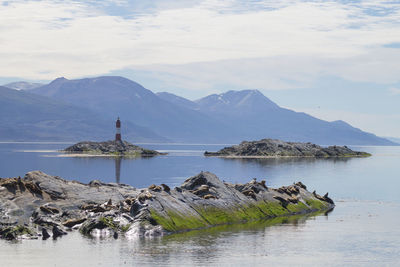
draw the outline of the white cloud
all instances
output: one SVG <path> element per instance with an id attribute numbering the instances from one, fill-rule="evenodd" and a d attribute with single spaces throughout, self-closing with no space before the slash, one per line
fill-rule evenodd
<path id="1" fill-rule="evenodd" d="M 115 70 L 127 68 L 147 70 L 156 72 L 170 80 L 174 77 L 182 86 L 194 84 L 194 88 L 207 87 L 207 83 L 235 83 L 244 87 L 287 88 L 305 86 L 319 74 L 337 75 L 351 80 L 379 82 L 398 82 L 399 72 L 397 66 L 400 56 L 400 49 L 379 48 L 384 44 L 400 42 L 399 11 L 395 4 L 390 4 L 391 13 L 383 17 L 366 15 L 365 8 L 379 8 L 385 5 L 378 1 L 365 1 L 360 4 L 347 5 L 334 2 L 322 2 L 318 3 L 295 1 L 259 2 L 255 7 L 245 2 L 209 0 L 187 6 L 156 10 L 151 13 L 129 18 L 108 15 L 97 8 L 82 1 L 14 1 L 4 6 L 0 1 L 0 68 L 2 76 L 36 79 L 52 79 L 58 76 L 65 76 L 70 78 L 102 74 Z M 115 4 L 123 6 L 126 2 L 117 0 Z"/>

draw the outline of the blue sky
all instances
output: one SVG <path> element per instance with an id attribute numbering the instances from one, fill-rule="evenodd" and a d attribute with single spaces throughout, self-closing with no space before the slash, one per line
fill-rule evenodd
<path id="1" fill-rule="evenodd" d="M 229 90 L 258 89 L 282 106 L 309 113 L 320 118 L 330 120 L 344 120 L 359 128 L 384 136 L 400 137 L 400 1 L 299 1 L 295 0 L 279 1 L 197 0 L 180 1 L 175 0 L 135 1 L 116 0 L 94 1 L 0 1 L 0 84 L 18 80 L 39 81 L 49 81 L 61 76 L 71 79 L 102 75 L 122 75 L 138 82 L 154 91 L 168 91 L 192 99 Z"/>

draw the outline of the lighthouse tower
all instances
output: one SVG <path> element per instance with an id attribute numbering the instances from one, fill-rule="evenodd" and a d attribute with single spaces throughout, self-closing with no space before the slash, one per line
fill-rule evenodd
<path id="1" fill-rule="evenodd" d="M 121 141 L 121 123 L 119 117 L 118 118 L 116 122 L 116 130 L 115 141 Z"/>

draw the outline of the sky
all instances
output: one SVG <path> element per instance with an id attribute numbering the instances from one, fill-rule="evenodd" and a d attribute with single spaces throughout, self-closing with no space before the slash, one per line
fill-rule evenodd
<path id="1" fill-rule="evenodd" d="M 243 0 L 156 0 L 142 1 L 109 0 L 63 1 L 56 0 L 32 1 L 0 1 L 0 84 L 21 80 L 47 82 L 59 77 L 71 79 L 104 75 L 120 75 L 136 81 L 154 92 L 167 91 L 193 100 L 214 93 L 220 93 L 230 90 L 257 89 L 281 106 L 304 112 L 325 120 L 344 120 L 354 126 L 381 136 L 400 137 L 400 1 L 309 1 L 287 0 L 283 1 Z"/>

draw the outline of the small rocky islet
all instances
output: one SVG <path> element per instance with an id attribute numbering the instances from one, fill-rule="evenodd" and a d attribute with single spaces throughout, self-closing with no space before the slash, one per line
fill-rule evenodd
<path id="1" fill-rule="evenodd" d="M 93 237 L 124 237 L 129 238 L 158 236 L 190 230 L 199 229 L 220 225 L 318 212 L 324 212 L 334 208 L 334 203 L 327 195 L 321 196 L 314 192 L 309 192 L 304 184 L 300 182 L 275 189 L 267 186 L 265 180 L 259 181 L 255 179 L 245 184 L 233 184 L 224 182 L 212 173 L 204 172 L 189 178 L 180 186 L 172 189 L 166 184 L 152 185 L 147 188 L 139 189 L 123 184 L 105 183 L 95 180 L 85 184 L 75 181 L 70 181 L 38 171 L 33 171 L 26 174 L 24 178 L 0 178 L 0 238 L 9 240 L 20 239 L 56 239 L 74 230 L 80 231 L 83 235 Z"/>
<path id="2" fill-rule="evenodd" d="M 70 154 L 92 155 L 107 156 L 113 156 L 136 157 L 150 157 L 160 155 L 164 155 L 167 153 L 161 153 L 157 151 L 153 150 L 146 149 L 132 144 L 126 141 L 118 140 L 109 140 L 111 141 L 98 142 L 86 141 L 80 142 L 66 148 L 62 152 Z"/>
<path id="3" fill-rule="evenodd" d="M 327 158 L 354 157 L 367 157 L 372 155 L 365 152 L 354 151 L 346 146 L 333 146 L 323 147 L 312 143 L 288 142 L 275 139 L 263 139 L 258 141 L 244 141 L 238 145 L 226 147 L 216 152 L 211 152 L 205 151 L 204 156 L 210 156 L 239 158 L 286 157 L 304 157 Z"/>

